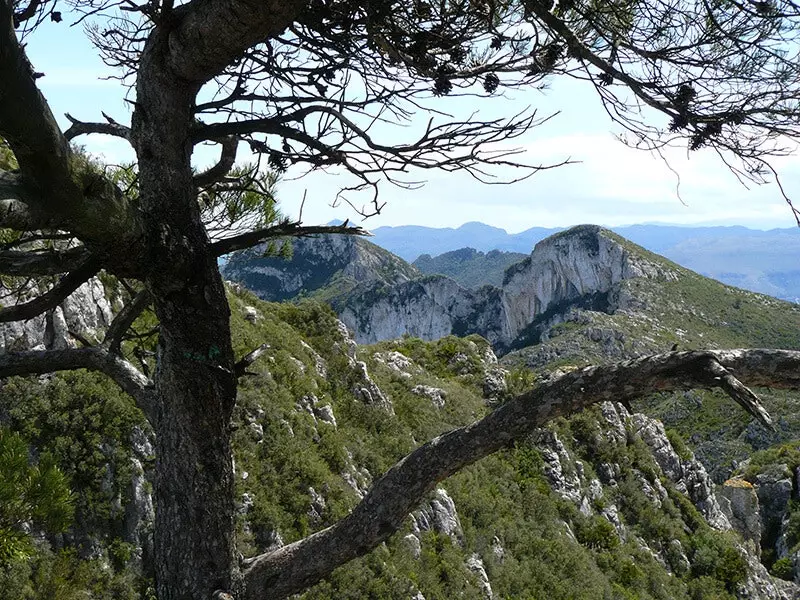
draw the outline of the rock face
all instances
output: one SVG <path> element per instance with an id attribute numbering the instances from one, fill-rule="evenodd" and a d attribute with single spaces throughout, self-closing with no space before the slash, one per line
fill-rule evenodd
<path id="1" fill-rule="evenodd" d="M 21 351 L 35 349 L 60 349 L 76 345 L 76 341 L 70 333 L 76 333 L 90 340 L 95 337 L 111 322 L 112 316 L 111 306 L 105 295 L 105 290 L 99 279 L 93 278 L 81 286 L 55 309 L 26 321 L 0 323 L 0 354 L 6 351 Z M 9 291 L 0 284 L 0 306 L 11 306 L 30 300 L 42 292 L 36 287 L 30 286 L 21 296 L 9 295 Z"/>
<path id="2" fill-rule="evenodd" d="M 226 278 L 241 282 L 265 300 L 279 301 L 295 297 L 301 293 L 311 293 L 333 284 L 340 293 L 362 282 L 378 282 L 382 284 L 398 284 L 419 276 L 419 272 L 411 265 L 363 239 L 345 235 L 325 235 L 312 238 L 300 238 L 292 241 L 292 258 L 264 257 L 265 246 L 261 246 L 233 255 L 222 269 Z"/>
<path id="3" fill-rule="evenodd" d="M 673 275 L 659 265 L 630 252 L 608 232 L 597 226 L 579 226 L 548 238 L 537 244 L 530 257 L 507 270 L 503 284 L 502 306 L 507 323 L 505 335 L 512 341 L 537 317 L 555 308 L 575 301 L 585 296 L 606 294 L 617 284 L 624 280 L 641 277 L 658 278 L 669 278 Z"/>
<path id="4" fill-rule="evenodd" d="M 744 540 L 751 543 L 751 550 L 756 556 L 760 556 L 761 550 L 761 522 L 758 496 L 753 485 L 743 479 L 728 479 L 720 488 L 720 504 L 733 528 L 742 536 Z"/>

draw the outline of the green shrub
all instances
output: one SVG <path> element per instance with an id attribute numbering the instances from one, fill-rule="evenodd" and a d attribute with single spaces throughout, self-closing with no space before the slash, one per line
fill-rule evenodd
<path id="1" fill-rule="evenodd" d="M 28 446 L 19 434 L 0 426 L 0 564 L 29 556 L 34 549 L 29 536 L 22 528 L 23 523 L 30 523 L 34 528 L 51 533 L 63 532 L 71 523 L 74 513 L 73 500 L 65 477 L 55 465 L 51 457 L 43 455 L 37 464 L 30 464 Z"/>
<path id="2" fill-rule="evenodd" d="M 784 557 L 776 561 L 775 561 L 770 570 L 770 573 L 774 576 L 789 581 L 793 581 L 793 571 L 792 562 L 789 557 Z"/>
<path id="3" fill-rule="evenodd" d="M 608 520 L 598 514 L 587 518 L 579 519 L 575 522 L 575 534 L 578 541 L 585 546 L 594 550 L 611 550 L 619 546 L 620 541 L 615 528 Z"/>

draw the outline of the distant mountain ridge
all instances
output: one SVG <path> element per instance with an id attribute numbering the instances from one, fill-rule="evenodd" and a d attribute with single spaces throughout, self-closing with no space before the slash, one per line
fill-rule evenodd
<path id="1" fill-rule="evenodd" d="M 791 301 L 800 300 L 800 229 L 792 228 L 761 231 L 739 226 L 691 227 L 660 225 L 635 225 L 609 229 L 650 251 L 663 255 L 685 267 L 728 284 Z M 434 228 L 419 226 L 379 227 L 374 230 L 373 242 L 408 261 L 414 261 L 421 255 L 427 254 L 434 259 L 443 253 L 469 248 L 484 252 L 498 250 L 528 254 L 536 243 L 564 229 L 535 227 L 516 234 L 508 234 L 505 230 L 472 221 L 457 228 Z M 423 271 L 430 273 L 430 269 L 423 267 Z"/>
<path id="2" fill-rule="evenodd" d="M 463 286 L 469 288 L 478 288 L 485 285 L 501 286 L 505 270 L 514 264 L 527 258 L 527 254 L 497 250 L 492 250 L 486 253 L 470 248 L 463 248 L 432 257 L 427 254 L 420 255 L 412 265 L 424 274 L 439 274 L 447 276 L 453 279 Z"/>

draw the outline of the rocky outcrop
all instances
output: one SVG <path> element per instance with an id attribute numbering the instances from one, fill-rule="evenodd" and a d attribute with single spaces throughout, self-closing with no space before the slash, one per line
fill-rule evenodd
<path id="1" fill-rule="evenodd" d="M 110 324 L 112 317 L 112 307 L 106 297 L 104 286 L 98 278 L 93 278 L 82 285 L 56 308 L 26 321 L 18 321 L 7 323 L 0 323 L 0 354 L 6 351 L 21 351 L 35 349 L 59 349 L 76 346 L 78 342 L 72 334 L 76 334 L 91 341 L 101 335 L 101 331 Z M 38 286 L 30 285 L 20 294 L 13 294 L 0 283 L 0 306 L 11 306 L 28 301 L 42 293 Z"/>
<path id="2" fill-rule="evenodd" d="M 412 533 L 418 537 L 422 531 L 431 531 L 448 536 L 456 543 L 460 545 L 463 540 L 463 532 L 460 520 L 454 502 L 445 489 L 440 487 L 435 490 L 432 499 L 411 515 L 412 527 Z"/>
<path id="3" fill-rule="evenodd" d="M 742 537 L 745 541 L 750 543 L 750 551 L 760 557 L 761 549 L 761 520 L 758 496 L 753 485 L 740 477 L 726 480 L 719 489 L 720 504 L 731 525 Z"/>
<path id="4" fill-rule="evenodd" d="M 772 577 L 759 561 L 758 543 L 760 528 L 756 488 L 746 483 L 729 482 L 723 486 L 718 499 L 715 487 L 702 465 L 694 456 L 679 455 L 669 440 L 661 423 L 642 414 L 631 414 L 620 404 L 607 402 L 600 405 L 600 428 L 594 433 L 609 455 L 614 455 L 609 446 L 625 449 L 638 437 L 648 448 L 657 469 L 641 469 L 635 465 L 601 461 L 584 454 L 583 459 L 590 460 L 599 480 L 591 476 L 586 464 L 577 458 L 552 428 L 541 429 L 530 438 L 538 450 L 543 462 L 542 471 L 554 492 L 574 505 L 587 519 L 602 517 L 611 524 L 620 540 L 635 543 L 676 575 L 685 574 L 692 566 L 686 551 L 678 539 L 668 543 L 647 541 L 637 532 L 636 522 L 629 522 L 623 517 L 625 498 L 615 491 L 624 477 L 634 477 L 635 486 L 654 508 L 660 509 L 675 491 L 688 497 L 710 525 L 717 530 L 738 530 L 746 541 L 739 549 L 748 564 L 747 577 L 737 588 L 736 597 L 757 600 L 787 600 L 800 596 L 800 590 L 791 584 Z M 569 535 L 575 536 L 574 532 L 565 524 Z"/>
<path id="5" fill-rule="evenodd" d="M 716 497 L 714 484 L 703 465 L 692 454 L 687 458 L 681 458 L 667 438 L 663 423 L 638 413 L 631 416 L 631 420 L 636 432 L 649 447 L 657 463 L 664 473 L 675 485 L 678 490 L 688 496 L 711 526 L 719 530 L 729 530 L 731 526 Z"/>
<path id="6" fill-rule="evenodd" d="M 362 238 L 345 235 L 322 235 L 315 237 L 293 239 L 291 258 L 265 256 L 266 245 L 233 254 L 222 269 L 226 278 L 240 282 L 264 300 L 279 301 L 295 297 L 300 293 L 309 294 L 332 285 L 341 293 L 358 283 L 375 281 L 384 284 L 397 284 L 419 276 L 419 271 L 401 259 Z"/>
<path id="7" fill-rule="evenodd" d="M 453 280 L 441 275 L 414 278 L 392 283 L 373 278 L 331 298 L 332 305 L 360 343 L 372 343 L 405 335 L 431 340 L 451 334 L 479 333 L 501 351 L 519 344 L 518 340 L 537 341 L 551 327 L 563 321 L 573 306 L 613 312 L 623 301 L 625 310 L 630 306 L 617 289 L 623 281 L 639 277 L 671 279 L 677 276 L 666 264 L 649 259 L 644 251 L 638 252 L 611 233 L 597 226 L 579 226 L 540 242 L 528 258 L 507 270 L 502 287 L 485 286 L 476 290 L 465 289 Z M 593 341 L 612 347 L 624 344 L 617 331 L 599 329 L 588 333 Z"/>
<path id="8" fill-rule="evenodd" d="M 505 334 L 512 341 L 538 316 L 583 297 L 610 292 L 612 287 L 624 280 L 641 277 L 658 278 L 669 278 L 675 276 L 656 263 L 649 261 L 625 248 L 613 234 L 596 226 L 580 226 L 552 236 L 538 243 L 530 257 L 507 270 L 503 284 L 503 313 L 507 322 Z"/>

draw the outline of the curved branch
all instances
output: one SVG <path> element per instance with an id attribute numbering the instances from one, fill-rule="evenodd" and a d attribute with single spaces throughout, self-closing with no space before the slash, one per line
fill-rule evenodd
<path id="1" fill-rule="evenodd" d="M 127 304 L 126 304 L 113 320 L 106 332 L 102 345 L 108 348 L 111 353 L 119 354 L 122 338 L 138 316 L 151 304 L 152 298 L 148 290 L 142 290 Z"/>
<path id="2" fill-rule="evenodd" d="M 271 347 L 268 343 L 263 343 L 258 347 L 243 356 L 240 360 L 236 362 L 234 371 L 237 377 L 241 377 L 248 374 L 247 369 L 252 364 Z"/>
<path id="3" fill-rule="evenodd" d="M 772 421 L 754 395 L 733 377 L 732 371 L 749 384 L 779 388 L 800 388 L 800 352 L 777 350 L 730 350 L 699 352 L 674 352 L 631 360 L 613 365 L 585 368 L 550 381 L 506 403 L 479 421 L 444 434 L 423 445 L 401 460 L 377 481 L 362 502 L 342 521 L 311 536 L 249 561 L 245 573 L 248 600 L 284 598 L 304 589 L 330 574 L 336 567 L 370 551 L 400 528 L 407 515 L 439 482 L 464 467 L 522 438 L 554 418 L 579 411 L 595 403 L 606 401 L 629 401 L 654 392 L 720 387 L 729 392 L 736 387 L 733 398 L 768 427 Z"/>
<path id="4" fill-rule="evenodd" d="M 37 88 L 33 69 L 13 30 L 11 2 L 0 2 L 0 79 L 3 83 L 3 92 L 0 96 L 0 135 L 8 142 L 19 164 L 21 180 L 27 188 L 35 192 L 40 206 L 33 207 L 36 211 L 66 218 L 78 213 L 82 197 L 81 191 L 72 178 L 69 161 L 70 149 L 46 101 Z"/>
<path id="5" fill-rule="evenodd" d="M 77 268 L 89 259 L 90 253 L 84 246 L 62 250 L 0 251 L 0 273 L 7 275 L 22 276 L 31 276 L 54 275 L 67 272 Z"/>
<path id="6" fill-rule="evenodd" d="M 30 319 L 50 309 L 54 308 L 100 270 L 99 264 L 94 259 L 89 259 L 78 268 L 64 276 L 52 289 L 28 302 L 12 306 L 0 308 L 0 323 Z"/>
<path id="7" fill-rule="evenodd" d="M 18 375 L 26 375 L 78 369 L 84 369 L 105 373 L 124 391 L 132 396 L 152 424 L 156 414 L 156 397 L 152 383 L 130 363 L 102 348 L 92 347 L 90 348 L 71 348 L 59 350 L 33 351 L 0 354 L 0 378 Z"/>
<path id="8" fill-rule="evenodd" d="M 358 226 L 349 227 L 347 221 L 340 225 L 330 226 L 301 226 L 300 221 L 283 223 L 270 227 L 219 240 L 211 245 L 212 254 L 217 257 L 234 251 L 252 247 L 266 240 L 284 237 L 303 237 L 318 234 L 341 234 L 361 236 L 373 236 L 370 232 Z"/>
<path id="9" fill-rule="evenodd" d="M 227 136 L 218 140 L 221 146 L 220 157 L 219 161 L 212 167 L 194 177 L 194 182 L 196 186 L 201 187 L 215 183 L 225 177 L 233 167 L 236 159 L 239 139 L 235 136 Z"/>
<path id="10" fill-rule="evenodd" d="M 174 13 L 176 25 L 170 34 L 169 43 L 170 54 L 169 63 L 176 75 L 190 82 L 204 83 L 223 71 L 233 60 L 242 56 L 247 49 L 281 33 L 292 23 L 307 5 L 307 0 L 220 0 L 212 2 L 192 2 L 175 9 Z"/>

